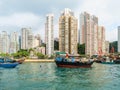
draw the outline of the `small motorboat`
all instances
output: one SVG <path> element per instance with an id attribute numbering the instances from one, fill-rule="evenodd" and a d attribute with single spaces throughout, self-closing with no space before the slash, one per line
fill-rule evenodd
<path id="1" fill-rule="evenodd" d="M 118 60 L 114 60 L 115 65 L 116 64 L 120 64 L 120 59 L 116 59 Z"/>
<path id="2" fill-rule="evenodd" d="M 0 67 L 7 68 L 14 68 L 20 63 L 16 62 L 14 63 L 0 63 Z"/>

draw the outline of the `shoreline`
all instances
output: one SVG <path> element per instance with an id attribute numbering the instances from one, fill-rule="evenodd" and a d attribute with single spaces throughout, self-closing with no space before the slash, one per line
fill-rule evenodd
<path id="1" fill-rule="evenodd" d="M 40 62 L 44 62 L 48 63 L 51 62 L 55 62 L 55 60 L 53 59 L 27 59 L 23 62 L 25 63 L 26 62 L 37 62 L 35 63 Z"/>

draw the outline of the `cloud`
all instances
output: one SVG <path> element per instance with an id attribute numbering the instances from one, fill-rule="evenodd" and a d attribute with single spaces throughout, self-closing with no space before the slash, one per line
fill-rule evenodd
<path id="1" fill-rule="evenodd" d="M 80 1 L 66 0 L 58 0 L 60 1 L 56 0 L 0 0 L 2 2 L 2 6 L 0 6 L 1 9 L 2 7 L 0 14 L 7 15 L 11 14 L 15 12 L 31 12 L 36 14 L 40 14 L 38 15 L 42 14 L 43 15 L 51 12 L 51 8 L 58 8 L 56 9 L 60 10 L 66 7 L 70 8 L 74 8 L 78 3 Z"/>
<path id="2" fill-rule="evenodd" d="M 0 26 L 15 26 L 19 27 L 28 26 L 34 27 L 37 26 L 42 19 L 41 17 L 36 15 L 32 13 L 15 13 L 9 16 L 0 16 Z"/>
<path id="3" fill-rule="evenodd" d="M 55 23 L 54 27 L 54 31 L 55 37 L 58 37 L 58 22 L 60 14 L 61 11 L 65 8 L 69 8 L 74 12 L 78 19 L 79 19 L 79 17 L 80 13 L 86 11 L 92 15 L 94 15 L 98 17 L 99 19 L 99 25 L 105 26 L 106 29 L 106 39 L 110 41 L 111 40 L 112 40 L 108 34 L 107 33 L 114 32 L 115 32 L 115 30 L 119 24 L 120 22 L 119 17 L 120 19 L 120 13 L 118 7 L 119 9 L 120 1 L 118 0 L 75 0 L 59 0 L 61 1 L 55 0 L 17 0 L 0 0 L 0 11 L 1 9 L 0 16 L 0 30 L 4 30 L 4 29 L 12 31 L 17 30 L 23 27 L 31 27 L 33 31 L 33 32 L 42 33 L 43 38 L 44 38 L 43 34 L 45 29 L 44 22 L 45 24 L 46 14 L 53 13 L 54 13 L 54 23 Z M 116 37 L 118 36 L 113 36 L 113 39 L 116 40 Z"/>

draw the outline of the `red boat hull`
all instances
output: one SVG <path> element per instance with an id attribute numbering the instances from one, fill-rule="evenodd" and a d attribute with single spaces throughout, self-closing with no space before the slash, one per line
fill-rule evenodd
<path id="1" fill-rule="evenodd" d="M 67 65 L 56 65 L 59 67 L 72 68 L 91 68 L 91 65 L 79 66 Z"/>
<path id="2" fill-rule="evenodd" d="M 68 62 L 56 61 L 56 65 L 59 67 L 70 68 L 91 68 L 91 65 L 94 63 L 92 62 L 88 63 L 78 62 Z"/>

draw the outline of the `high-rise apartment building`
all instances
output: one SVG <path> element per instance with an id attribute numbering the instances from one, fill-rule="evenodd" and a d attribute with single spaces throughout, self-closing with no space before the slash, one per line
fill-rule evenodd
<path id="1" fill-rule="evenodd" d="M 34 47 L 34 36 L 31 30 L 29 30 L 28 39 L 28 48 L 27 49 L 35 48 Z"/>
<path id="2" fill-rule="evenodd" d="M 10 48 L 10 53 L 16 53 L 19 49 L 19 37 L 17 32 L 13 32 L 12 34 L 11 32 L 10 39 L 10 47 L 9 50 Z"/>
<path id="3" fill-rule="evenodd" d="M 90 55 L 90 56 L 96 54 L 100 53 L 98 52 L 105 53 L 105 31 L 104 27 L 100 26 L 98 26 L 98 18 L 95 16 L 94 15 L 92 16 L 86 12 L 85 12 L 81 14 L 80 17 L 80 34 L 79 39 L 80 37 L 79 41 L 80 39 L 79 43 L 81 44 L 85 44 L 85 54 Z"/>
<path id="4" fill-rule="evenodd" d="M 118 52 L 120 52 L 120 26 L 118 26 Z"/>
<path id="5" fill-rule="evenodd" d="M 41 39 L 40 34 L 36 34 L 38 35 L 35 35 L 34 40 L 34 47 L 37 47 L 41 45 Z"/>
<path id="6" fill-rule="evenodd" d="M 105 42 L 106 44 L 105 39 L 105 28 L 102 26 L 98 26 L 98 32 L 97 37 L 98 35 L 98 41 L 97 39 L 98 43 L 98 52 L 102 52 L 102 54 L 105 54 L 106 52 L 105 48 L 106 50 Z"/>
<path id="7" fill-rule="evenodd" d="M 53 28 L 54 30 L 53 19 L 54 15 L 52 14 L 48 14 L 46 17 L 45 30 L 45 35 L 46 49 L 46 53 L 49 57 L 50 56 L 54 53 L 54 33 Z"/>
<path id="8" fill-rule="evenodd" d="M 66 8 L 61 14 L 60 18 L 59 19 L 59 50 L 65 52 L 72 54 L 75 53 L 73 54 L 77 54 L 77 32 L 78 34 L 77 27 L 77 20 L 75 16 L 74 15 L 74 14 L 70 9 Z"/>
<path id="9" fill-rule="evenodd" d="M 3 31 L 1 35 L 0 36 L 0 52 L 3 53 L 9 53 L 9 43 L 10 39 L 9 41 L 9 36 L 6 31 Z"/>
<path id="10" fill-rule="evenodd" d="M 5 31 L 3 31 L 0 35 L 0 53 L 16 53 L 19 49 L 19 40 L 17 32 L 11 33 L 11 35 L 7 35 L 9 34 Z"/>
<path id="11" fill-rule="evenodd" d="M 33 47 L 33 35 L 31 29 L 32 28 L 22 28 L 21 31 L 21 49 L 29 49 Z"/>
<path id="12" fill-rule="evenodd" d="M 33 47 L 39 47 L 41 44 L 41 39 L 39 34 L 37 34 L 34 38 L 34 43 Z"/>
<path id="13" fill-rule="evenodd" d="M 2 34 L 0 34 L 0 53 L 2 53 L 2 47 L 3 49 L 2 42 Z"/>
<path id="14" fill-rule="evenodd" d="M 109 53 L 109 41 L 105 41 L 105 50 L 107 56 Z"/>

